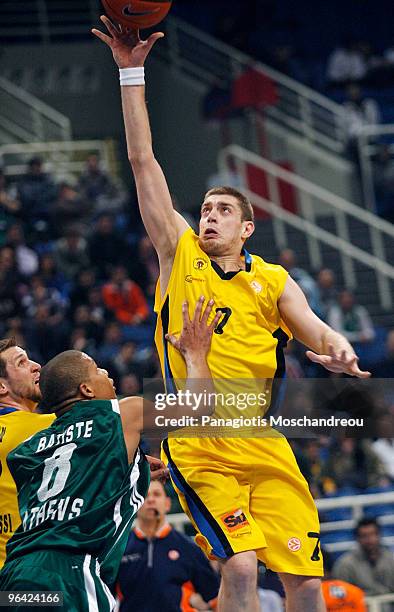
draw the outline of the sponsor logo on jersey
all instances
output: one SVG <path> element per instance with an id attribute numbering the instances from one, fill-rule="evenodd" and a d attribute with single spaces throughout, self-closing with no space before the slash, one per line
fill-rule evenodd
<path id="1" fill-rule="evenodd" d="M 174 549 L 168 551 L 168 558 L 173 561 L 175 561 L 179 559 L 180 555 L 179 551 Z"/>
<path id="2" fill-rule="evenodd" d="M 262 285 L 258 282 L 254 280 L 254 281 L 251 282 L 250 285 L 255 292 L 257 294 L 261 293 L 262 289 Z"/>
<path id="3" fill-rule="evenodd" d="M 201 271 L 205 270 L 208 266 L 208 262 L 205 259 L 201 258 L 195 258 L 193 262 L 193 266 L 196 270 Z"/>
<path id="4" fill-rule="evenodd" d="M 220 517 L 229 532 L 233 532 L 241 528 L 249 525 L 247 518 L 242 509 L 235 509 L 225 514 Z"/>
<path id="5" fill-rule="evenodd" d="M 185 277 L 185 281 L 189 283 L 193 283 L 193 281 L 200 282 L 205 282 L 205 279 L 194 277 L 191 275 L 186 275 Z"/>
<path id="6" fill-rule="evenodd" d="M 287 544 L 290 551 L 295 552 L 296 552 L 301 549 L 301 543 L 300 539 L 296 537 L 293 537 L 288 540 L 288 544 Z"/>
<path id="7" fill-rule="evenodd" d="M 131 4 L 129 4 L 124 7 L 122 11 L 125 16 L 141 16 L 152 15 L 160 10 L 160 7 L 156 7 L 149 10 L 142 11 L 134 10 Z"/>

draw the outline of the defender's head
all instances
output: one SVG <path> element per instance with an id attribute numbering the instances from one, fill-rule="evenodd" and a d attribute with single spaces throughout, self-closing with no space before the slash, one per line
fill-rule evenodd
<path id="1" fill-rule="evenodd" d="M 13 338 L 9 338 L 0 340 L 0 402 L 5 403 L 10 402 L 15 403 L 31 411 L 41 399 L 41 394 L 39 384 L 41 366 L 37 363 L 29 358 L 25 350 L 17 345 Z"/>
<path id="2" fill-rule="evenodd" d="M 42 396 L 42 407 L 47 412 L 57 412 L 79 400 L 105 399 L 115 399 L 116 395 L 113 381 L 106 370 L 98 367 L 94 360 L 85 353 L 75 350 L 69 350 L 59 354 L 47 363 L 41 370 L 40 385 Z"/>
<path id="3" fill-rule="evenodd" d="M 240 252 L 245 242 L 252 234 L 254 230 L 254 218 L 253 209 L 249 200 L 239 191 L 231 187 L 217 187 L 208 191 L 205 195 L 201 210 L 201 215 L 199 227 L 199 243 L 202 249 L 210 256 L 218 256 Z"/>

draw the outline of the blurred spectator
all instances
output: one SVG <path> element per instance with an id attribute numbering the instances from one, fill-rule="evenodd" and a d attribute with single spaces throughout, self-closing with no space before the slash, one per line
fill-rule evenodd
<path id="1" fill-rule="evenodd" d="M 20 223 L 13 223 L 8 229 L 6 237 L 7 245 L 13 248 L 15 256 L 18 272 L 23 276 L 29 276 L 36 273 L 38 271 L 39 263 L 38 257 L 35 251 L 26 245 L 25 237 L 23 228 Z"/>
<path id="2" fill-rule="evenodd" d="M 352 82 L 357 82 L 362 80 L 365 76 L 367 72 L 367 66 L 365 60 L 361 51 L 356 43 L 347 39 L 340 45 L 335 48 L 331 53 L 328 59 L 327 70 L 327 78 L 328 84 L 332 87 L 343 87 Z"/>
<path id="3" fill-rule="evenodd" d="M 104 328 L 104 335 L 99 347 L 97 355 L 98 361 L 108 368 L 110 368 L 111 360 L 120 352 L 123 341 L 122 331 L 120 325 L 116 322 L 111 322 Z"/>
<path id="4" fill-rule="evenodd" d="M 31 279 L 28 293 L 22 298 L 22 305 L 27 317 L 31 318 L 35 316 L 37 310 L 40 305 L 45 305 L 47 306 L 52 317 L 57 314 L 63 313 L 65 304 L 64 300 L 58 290 L 53 288 L 47 288 L 40 276 L 36 275 Z"/>
<path id="5" fill-rule="evenodd" d="M 320 316 L 321 307 L 319 301 L 319 292 L 317 284 L 310 274 L 305 270 L 296 266 L 296 256 L 294 251 L 290 249 L 283 249 L 279 255 L 279 262 L 289 273 L 294 280 L 298 283 L 305 295 L 313 311 Z"/>
<path id="6" fill-rule="evenodd" d="M 7 180 L 4 170 L 0 166 L 0 247 L 4 244 L 6 232 L 9 226 L 14 220 L 20 209 L 20 203 L 17 197 L 17 193 L 15 187 L 8 187 Z"/>
<path id="7" fill-rule="evenodd" d="M 79 271 L 74 283 L 73 288 L 70 293 L 70 316 L 72 317 L 75 311 L 78 306 L 87 304 L 90 290 L 94 288 L 96 284 L 96 278 L 94 270 L 90 268 L 86 268 Z"/>
<path id="8" fill-rule="evenodd" d="M 345 336 L 350 343 L 361 342 L 359 343 L 371 342 L 375 336 L 374 328 L 370 317 L 366 308 L 355 303 L 354 295 L 349 290 L 344 290 L 339 293 L 338 302 L 329 309 L 327 317 L 327 322 L 332 328 Z"/>
<path id="9" fill-rule="evenodd" d="M 85 169 L 80 176 L 78 186 L 78 190 L 85 201 L 89 202 L 91 206 L 96 214 L 105 211 L 110 211 L 114 212 L 122 209 L 124 202 L 124 196 L 120 193 L 113 180 L 106 171 L 101 168 L 99 157 L 95 154 L 88 156 Z"/>
<path id="10" fill-rule="evenodd" d="M 367 612 L 367 607 L 365 601 L 365 593 L 360 588 L 341 579 L 332 579 L 333 558 L 327 550 L 322 550 L 324 563 L 324 577 L 322 585 L 323 596 L 326 606 L 328 612 Z"/>
<path id="11" fill-rule="evenodd" d="M 21 280 L 17 268 L 13 249 L 7 246 L 0 248 L 0 329 L 6 323 L 8 319 L 16 317 L 22 314 L 19 296 L 19 286 Z"/>
<path id="12" fill-rule="evenodd" d="M 227 162 L 225 170 L 220 170 L 213 174 L 209 175 L 206 184 L 206 189 L 208 190 L 214 187 L 221 186 L 229 186 L 237 189 L 241 189 L 245 186 L 245 182 L 239 171 L 238 171 L 235 159 L 232 155 L 227 158 Z"/>
<path id="13" fill-rule="evenodd" d="M 89 241 L 89 250 L 90 260 L 95 268 L 101 280 L 107 277 L 110 271 L 110 266 L 117 265 L 128 259 L 133 259 L 131 254 L 123 237 L 116 231 L 115 227 L 114 216 L 107 214 L 103 214 L 97 219 L 93 233 Z"/>
<path id="14" fill-rule="evenodd" d="M 299 360 L 295 353 L 296 347 L 296 342 L 289 342 L 284 350 L 285 361 L 286 367 L 286 376 L 289 378 L 305 378 L 305 373 Z"/>
<path id="15" fill-rule="evenodd" d="M 374 159 L 373 172 L 374 184 L 376 199 L 376 212 L 382 217 L 394 223 L 394 158 L 390 148 L 387 144 L 382 144 L 378 146 L 378 151 Z"/>
<path id="16" fill-rule="evenodd" d="M 145 321 L 149 315 L 149 311 L 147 303 L 142 291 L 138 285 L 127 277 L 127 273 L 124 266 L 117 266 L 112 271 L 109 282 L 104 285 L 102 291 L 104 302 L 108 309 L 113 312 L 117 320 L 123 324 L 130 325 L 137 325 Z"/>
<path id="17" fill-rule="evenodd" d="M 68 294 L 70 284 L 62 272 L 57 269 L 57 265 L 53 253 L 45 253 L 40 257 L 39 266 L 39 274 L 45 284 L 45 287 L 57 289 L 65 298 Z"/>
<path id="18" fill-rule="evenodd" d="M 157 254 L 149 237 L 146 235 L 141 237 L 138 243 L 138 250 L 137 257 L 130 257 L 129 260 L 128 269 L 132 280 L 136 282 L 144 292 L 147 297 L 151 298 L 150 302 L 153 302 L 157 280 L 159 277 L 159 267 Z"/>
<path id="19" fill-rule="evenodd" d="M 388 476 L 389 476 L 392 482 L 394 482 L 394 438 L 380 438 L 373 442 L 372 446 L 373 450 L 378 457 L 382 463 Z"/>
<path id="20" fill-rule="evenodd" d="M 394 592 L 394 558 L 391 551 L 382 546 L 379 526 L 374 518 L 363 518 L 358 523 L 355 530 L 355 536 L 358 545 L 355 550 L 341 556 L 335 563 L 333 567 L 333 576 L 355 585 L 364 590 L 367 595 L 379 595 Z M 386 604 L 381 608 L 386 612 L 390 611 L 390 604 Z"/>
<path id="21" fill-rule="evenodd" d="M 385 354 L 384 358 L 372 367 L 372 373 L 374 377 L 383 378 L 394 378 L 394 329 L 390 330 L 387 336 L 385 350 Z"/>
<path id="22" fill-rule="evenodd" d="M 139 380 L 135 374 L 132 373 L 124 375 L 120 378 L 119 384 L 119 388 L 117 388 L 119 395 L 128 397 L 136 395 L 141 392 L 141 384 Z"/>
<path id="23" fill-rule="evenodd" d="M 84 329 L 87 338 L 94 341 L 96 345 L 100 342 L 103 336 L 104 332 L 104 323 L 95 319 L 91 310 L 87 305 L 81 304 L 75 309 L 74 314 L 72 318 L 72 322 L 73 326 L 79 328 Z"/>
<path id="24" fill-rule="evenodd" d="M 306 440 L 304 448 L 304 455 L 307 462 L 308 462 L 309 474 L 308 482 L 312 493 L 314 497 L 318 498 L 335 491 L 336 485 L 332 477 L 327 472 L 325 469 L 327 458 L 325 455 L 325 450 L 318 440 Z"/>
<path id="25" fill-rule="evenodd" d="M 57 198 L 53 206 L 51 213 L 52 220 L 53 234 L 61 236 L 65 235 L 70 226 L 77 224 L 81 227 L 88 227 L 89 222 L 93 208 L 93 205 L 68 183 L 64 182 L 59 184 Z"/>
<path id="26" fill-rule="evenodd" d="M 371 487 L 376 487 L 387 483 L 387 478 L 385 468 L 372 448 L 370 441 L 366 440 L 357 440 L 353 438 L 345 438 L 341 441 L 335 442 L 328 459 L 324 467 L 323 476 L 332 480 L 338 489 L 345 487 L 354 487 L 361 490 Z"/>
<path id="27" fill-rule="evenodd" d="M 87 334 L 86 329 L 82 327 L 75 327 L 71 334 L 70 343 L 68 348 L 71 349 L 81 351 L 85 353 L 94 358 L 96 351 L 96 345 L 93 339 L 88 337 Z"/>
<path id="28" fill-rule="evenodd" d="M 324 268 L 319 271 L 317 278 L 317 282 L 319 293 L 319 304 L 322 318 L 326 321 L 329 309 L 337 303 L 337 298 L 338 292 L 336 286 L 336 278 L 332 269 Z"/>
<path id="29" fill-rule="evenodd" d="M 358 161 L 358 137 L 365 126 L 380 124 L 380 112 L 376 101 L 371 98 L 363 98 L 360 86 L 353 83 L 347 87 L 346 92 L 347 98 L 343 104 L 343 113 L 342 118 L 344 131 L 348 145 L 348 151 L 350 156 L 356 161 Z"/>
<path id="30" fill-rule="evenodd" d="M 279 594 L 272 590 L 258 588 L 258 593 L 259 601 L 261 608 L 261 612 L 284 612 L 284 607 L 282 599 Z"/>
<path id="31" fill-rule="evenodd" d="M 28 162 L 27 172 L 22 178 L 18 184 L 18 195 L 21 205 L 21 215 L 24 222 L 28 227 L 35 226 L 40 231 L 46 228 L 53 209 L 53 205 L 56 199 L 57 191 L 54 181 L 49 174 L 44 173 L 42 160 L 38 157 L 34 157 Z"/>
<path id="32" fill-rule="evenodd" d="M 86 239 L 82 237 L 78 227 L 70 227 L 65 237 L 58 239 L 55 245 L 55 260 L 59 271 L 63 273 L 68 280 L 74 280 L 80 270 L 89 266 L 89 259 L 87 249 L 87 243 Z"/>
<path id="33" fill-rule="evenodd" d="M 219 588 L 219 578 L 200 549 L 192 542 L 169 525 L 165 516 L 170 510 L 171 502 L 162 484 L 158 481 L 153 481 L 150 485 L 145 501 L 138 513 L 136 526 L 131 532 L 119 570 L 116 589 L 120 600 L 120 612 L 151 612 L 155 611 L 166 612 L 179 612 L 186 609 L 209 610 L 217 597 Z"/>
<path id="34" fill-rule="evenodd" d="M 39 356 L 39 362 L 44 363 L 49 360 L 64 349 L 69 343 L 70 327 L 61 312 L 57 312 L 51 315 L 50 307 L 44 303 L 37 306 L 34 316 L 30 319 L 26 319 L 26 340 L 27 346 L 34 346 Z"/>

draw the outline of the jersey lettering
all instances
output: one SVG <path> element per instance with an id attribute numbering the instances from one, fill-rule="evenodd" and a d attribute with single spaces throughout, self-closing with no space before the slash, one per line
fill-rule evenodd
<path id="1" fill-rule="evenodd" d="M 42 482 L 37 492 L 37 497 L 41 502 L 57 495 L 63 490 L 71 469 L 71 465 L 70 461 L 73 453 L 77 446 L 75 443 L 70 443 L 56 449 L 52 456 L 46 459 Z M 54 479 L 52 483 L 53 476 Z"/>

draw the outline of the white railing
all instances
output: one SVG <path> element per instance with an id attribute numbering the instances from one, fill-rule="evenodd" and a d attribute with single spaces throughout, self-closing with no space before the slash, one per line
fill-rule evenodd
<path id="1" fill-rule="evenodd" d="M 154 52 L 168 62 L 172 68 L 201 92 L 205 92 L 215 84 L 230 88 L 236 79 L 250 67 L 270 80 L 275 91 L 276 103 L 263 109 L 265 114 L 298 134 L 305 139 L 337 153 L 344 152 L 343 112 L 341 106 L 315 91 L 244 54 L 177 18 L 169 17 L 161 24 L 167 36 L 156 46 Z"/>
<path id="2" fill-rule="evenodd" d="M 117 169 L 114 164 L 115 158 L 112 141 L 87 140 L 89 141 L 69 141 L 17 144 L 0 146 L 0 165 L 4 165 L 5 173 L 12 178 L 26 173 L 26 163 L 32 156 L 38 156 L 42 158 L 48 171 L 53 172 L 58 180 L 72 181 L 84 170 L 87 157 L 91 154 L 97 154 L 101 161 L 103 168 L 117 175 Z"/>
<path id="3" fill-rule="evenodd" d="M 375 212 L 377 202 L 375 181 L 376 177 L 374 165 L 374 157 L 378 152 L 381 145 L 379 138 L 386 136 L 394 136 L 394 124 L 386 124 L 384 125 L 372 125 L 363 127 L 358 137 L 358 147 L 361 171 L 362 185 L 365 205 L 370 210 Z M 387 146 L 391 155 L 391 163 L 394 164 L 394 142 Z"/>
<path id="4" fill-rule="evenodd" d="M 10 142 L 31 142 L 35 141 L 42 142 L 48 140 L 71 140 L 71 124 L 69 119 L 34 96 L 0 76 L 0 128 L 3 134 L 7 134 Z"/>
<path id="5" fill-rule="evenodd" d="M 326 244 L 337 250 L 341 258 L 345 283 L 351 289 L 355 288 L 356 282 L 354 262 L 357 261 L 372 269 L 376 275 L 380 301 L 383 308 L 390 309 L 392 305 L 392 293 L 390 283 L 394 278 L 394 267 L 386 262 L 384 237 L 394 245 L 394 226 L 338 196 L 283 168 L 274 163 L 236 145 L 231 145 L 220 152 L 218 160 L 219 169 L 223 171 L 227 169 L 229 160 L 235 161 L 239 175 L 244 177 L 244 190 L 255 206 L 269 213 L 273 218 L 274 237 L 279 248 L 284 248 L 286 244 L 285 224 L 305 232 L 310 259 L 317 268 L 322 265 L 321 243 Z M 351 244 L 348 217 L 353 218 L 364 224 L 370 234 L 372 248 L 370 253 L 364 248 L 360 248 Z M 247 188 L 247 165 L 255 167 L 264 172 L 267 179 L 268 196 L 266 199 Z M 281 207 L 279 181 L 284 182 L 293 187 L 297 194 L 298 206 L 298 214 L 290 212 Z M 319 227 L 317 221 L 320 216 L 332 216 L 336 223 L 336 234 L 331 233 Z"/>
<path id="6" fill-rule="evenodd" d="M 383 610 L 387 612 L 388 608 L 384 604 L 390 603 L 394 603 L 394 592 L 389 594 L 382 595 L 371 597 L 367 597 L 366 602 L 368 606 L 368 612 L 383 612 Z"/>

